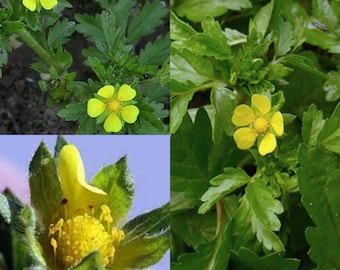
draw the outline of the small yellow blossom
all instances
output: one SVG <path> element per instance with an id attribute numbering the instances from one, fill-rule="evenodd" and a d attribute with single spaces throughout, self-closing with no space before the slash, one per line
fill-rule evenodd
<path id="1" fill-rule="evenodd" d="M 239 149 L 245 150 L 250 148 L 254 145 L 257 138 L 259 139 L 259 145 L 258 152 L 263 156 L 274 151 L 277 145 L 276 138 L 275 136 L 281 136 L 284 130 L 282 114 L 279 111 L 275 112 L 271 112 L 271 102 L 265 95 L 255 94 L 251 98 L 252 108 L 244 104 L 237 106 L 232 117 L 232 121 L 235 126 L 240 127 L 234 132 L 233 137 Z"/>
<path id="2" fill-rule="evenodd" d="M 125 237 L 124 232 L 113 226 L 113 219 L 111 215 L 111 209 L 105 204 L 107 197 L 107 193 L 89 184 L 85 180 L 85 172 L 81 158 L 75 146 L 68 144 L 62 148 L 59 155 L 58 170 L 63 193 L 63 198 L 62 205 L 64 209 L 63 213 L 55 224 L 50 224 L 48 236 L 50 245 L 57 263 L 63 269 L 67 269 L 79 263 L 82 259 L 93 251 L 97 250 L 101 256 L 104 265 L 109 266 L 113 261 L 116 248 Z"/>
<path id="3" fill-rule="evenodd" d="M 49 10 L 53 9 L 58 3 L 58 1 L 56 0 L 22 0 L 22 4 L 28 9 L 31 11 L 35 11 L 37 8 L 38 7 L 42 6 L 44 9 Z"/>
<path id="4" fill-rule="evenodd" d="M 104 123 L 104 128 L 106 132 L 118 132 L 122 129 L 124 122 L 132 124 L 136 121 L 139 114 L 139 110 L 137 106 L 131 105 L 131 102 L 136 95 L 136 91 L 126 84 L 122 84 L 116 94 L 114 87 L 110 85 L 106 85 L 98 90 L 96 98 L 92 98 L 88 101 L 87 106 L 87 112 L 90 117 L 95 118 L 103 114 L 106 116 Z"/>

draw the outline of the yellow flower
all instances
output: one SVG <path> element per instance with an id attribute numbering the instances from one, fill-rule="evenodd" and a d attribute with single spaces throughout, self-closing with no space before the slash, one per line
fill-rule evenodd
<path id="1" fill-rule="evenodd" d="M 239 127 L 234 133 L 233 136 L 238 148 L 244 150 L 251 148 L 255 143 L 256 139 L 259 138 L 259 145 L 258 152 L 263 156 L 272 152 L 275 150 L 277 144 L 275 135 L 280 137 L 283 133 L 284 127 L 282 114 L 278 111 L 273 114 L 270 101 L 265 95 L 254 94 L 251 98 L 252 108 L 244 104 L 237 106 L 233 114 L 232 119 L 233 124 Z"/>
<path id="2" fill-rule="evenodd" d="M 111 210 L 105 203 L 107 199 L 107 195 L 104 191 L 89 184 L 85 180 L 85 172 L 81 158 L 75 146 L 68 144 L 62 148 L 59 156 L 58 171 L 63 193 L 63 198 L 62 202 L 64 213 L 55 224 L 51 224 L 49 228 L 49 241 L 58 265 L 64 269 L 74 266 L 90 253 L 96 250 L 100 253 L 105 266 L 110 265 L 113 261 L 116 246 L 124 239 L 124 232 L 112 226 L 113 220 L 111 214 Z"/>
<path id="3" fill-rule="evenodd" d="M 139 114 L 139 109 L 135 106 L 130 103 L 136 95 L 136 91 L 126 84 L 123 84 L 116 93 L 114 87 L 110 85 L 105 86 L 99 89 L 96 98 L 92 98 L 88 101 L 87 106 L 87 112 L 90 117 L 95 118 L 103 114 L 105 118 L 104 127 L 105 131 L 110 132 L 118 132 L 122 129 L 124 122 L 132 124 L 136 121 Z"/>
<path id="4" fill-rule="evenodd" d="M 40 4 L 44 9 L 49 10 L 53 9 L 58 3 L 58 1 L 56 0 L 22 0 L 22 3 L 25 7 L 31 11 L 35 11 L 37 9 L 37 5 L 39 8 Z"/>

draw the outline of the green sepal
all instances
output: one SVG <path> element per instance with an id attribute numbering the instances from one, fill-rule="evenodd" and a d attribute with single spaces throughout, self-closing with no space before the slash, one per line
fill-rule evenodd
<path id="1" fill-rule="evenodd" d="M 158 262 L 169 248 L 169 234 L 170 230 L 169 221 L 169 204 L 165 204 L 165 205 L 150 212 L 138 216 L 126 224 L 122 229 L 125 233 L 125 238 L 121 244 L 116 250 L 115 259 L 113 265 L 113 269 L 145 268 Z"/>
<path id="2" fill-rule="evenodd" d="M 104 270 L 105 268 L 103 264 L 101 256 L 99 252 L 96 251 L 91 253 L 90 254 L 83 258 L 81 262 L 75 266 L 70 269 L 74 270 L 87 270 L 91 269 L 100 270 Z"/>
<path id="3" fill-rule="evenodd" d="M 127 214 L 132 204 L 134 195 L 134 183 L 132 178 L 129 172 L 127 162 L 126 155 L 114 164 L 106 166 L 100 170 L 94 178 L 92 184 L 97 187 L 101 189 L 107 193 L 107 200 L 106 204 L 110 207 L 112 211 L 112 215 L 115 225 L 123 221 Z"/>

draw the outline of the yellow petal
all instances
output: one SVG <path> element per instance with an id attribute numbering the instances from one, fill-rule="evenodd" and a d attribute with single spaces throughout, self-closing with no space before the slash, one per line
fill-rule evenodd
<path id="1" fill-rule="evenodd" d="M 279 112 L 275 112 L 271 120 L 271 125 L 278 136 L 280 136 L 282 135 L 284 130 L 283 119 L 282 114 Z"/>
<path id="2" fill-rule="evenodd" d="M 49 10 L 53 9 L 58 3 L 58 1 L 56 0 L 40 0 L 41 5 L 44 9 Z"/>
<path id="3" fill-rule="evenodd" d="M 134 123 L 136 121 L 139 114 L 139 110 L 136 106 L 132 105 L 127 105 L 129 106 L 125 106 L 121 109 L 121 113 L 123 118 L 125 122 L 130 123 Z"/>
<path id="4" fill-rule="evenodd" d="M 267 133 L 263 138 L 261 142 L 260 141 L 259 150 L 258 148 L 260 155 L 262 155 L 263 156 L 272 152 L 275 150 L 276 146 L 277 145 L 275 136 L 271 133 Z"/>
<path id="5" fill-rule="evenodd" d="M 68 218 L 84 212 L 90 212 L 104 203 L 107 195 L 104 191 L 88 184 L 85 180 L 85 172 L 83 164 L 77 148 L 73 144 L 68 144 L 61 149 L 58 162 L 58 170 L 64 197 L 63 203 L 64 203 L 66 210 L 66 214 Z"/>
<path id="6" fill-rule="evenodd" d="M 244 150 L 251 148 L 254 144 L 257 137 L 257 133 L 255 129 L 249 128 L 245 127 L 247 128 L 240 128 L 235 131 L 233 135 L 233 137 L 239 149 Z"/>
<path id="7" fill-rule="evenodd" d="M 247 105 L 246 105 L 243 104 L 236 107 L 233 114 L 232 119 L 233 124 L 237 126 L 245 126 L 250 124 L 254 122 L 255 120 L 255 116 L 253 110 Z"/>
<path id="8" fill-rule="evenodd" d="M 119 132 L 122 128 L 122 123 L 118 116 L 115 113 L 111 113 L 106 119 L 104 123 L 104 128 L 106 132 Z"/>
<path id="9" fill-rule="evenodd" d="M 98 90 L 97 94 L 103 97 L 108 99 L 113 97 L 113 96 L 115 89 L 112 85 L 107 85 L 103 87 Z"/>
<path id="10" fill-rule="evenodd" d="M 23 0 L 22 3 L 25 7 L 31 11 L 35 11 L 36 9 L 36 0 Z"/>
<path id="11" fill-rule="evenodd" d="M 106 107 L 106 104 L 105 104 L 101 101 L 95 98 L 92 98 L 88 101 L 87 106 L 87 112 L 90 117 L 94 118 L 98 116 L 102 113 L 103 113 Z"/>
<path id="12" fill-rule="evenodd" d="M 264 95 L 254 94 L 251 98 L 252 105 L 258 109 L 260 111 L 261 115 L 264 115 L 268 113 L 271 109 L 271 103 L 269 99 L 265 96 Z"/>
<path id="13" fill-rule="evenodd" d="M 118 100 L 123 101 L 128 101 L 133 99 L 136 95 L 136 91 L 129 86 L 130 85 L 124 84 L 119 88 L 118 95 Z"/>

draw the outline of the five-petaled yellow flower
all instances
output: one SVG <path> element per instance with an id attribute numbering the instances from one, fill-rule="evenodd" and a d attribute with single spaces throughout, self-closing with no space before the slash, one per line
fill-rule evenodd
<path id="1" fill-rule="evenodd" d="M 136 121 L 139 114 L 139 108 L 133 105 L 130 105 L 134 103 L 133 99 L 136 95 L 136 91 L 126 84 L 122 84 L 117 92 L 112 85 L 107 85 L 99 89 L 96 95 L 96 98 L 92 98 L 88 101 L 87 106 L 87 112 L 90 117 L 94 118 L 103 116 L 105 120 L 104 124 L 104 128 L 106 132 L 118 132 L 122 129 L 124 122 L 132 124 Z"/>
<path id="2" fill-rule="evenodd" d="M 59 156 L 58 169 L 63 195 L 62 205 L 64 209 L 55 224 L 51 224 L 49 228 L 49 242 L 54 254 L 57 265 L 62 269 L 68 269 L 77 264 L 86 256 L 94 251 L 98 251 L 102 258 L 104 264 L 109 270 L 114 258 L 116 248 L 124 238 L 124 233 L 113 226 L 114 222 L 111 213 L 111 209 L 106 205 L 107 197 L 107 193 L 100 189 L 89 184 L 85 180 L 85 173 L 83 164 L 79 153 L 74 145 L 68 144 L 62 148 Z"/>
<path id="3" fill-rule="evenodd" d="M 58 1 L 56 0 L 22 0 L 22 4 L 28 9 L 31 11 L 34 11 L 38 8 L 36 7 L 42 6 L 44 9 L 49 10 L 53 9 L 58 3 Z"/>
<path id="4" fill-rule="evenodd" d="M 233 124 L 241 128 L 239 128 L 234 132 L 233 137 L 239 149 L 245 150 L 250 148 L 254 145 L 257 138 L 259 139 L 259 145 L 258 152 L 263 156 L 274 151 L 277 145 L 276 138 L 275 136 L 281 136 L 284 130 L 282 114 L 279 111 L 275 112 L 271 112 L 271 102 L 265 95 L 255 94 L 251 98 L 252 108 L 244 104 L 237 106 L 232 117 Z"/>

